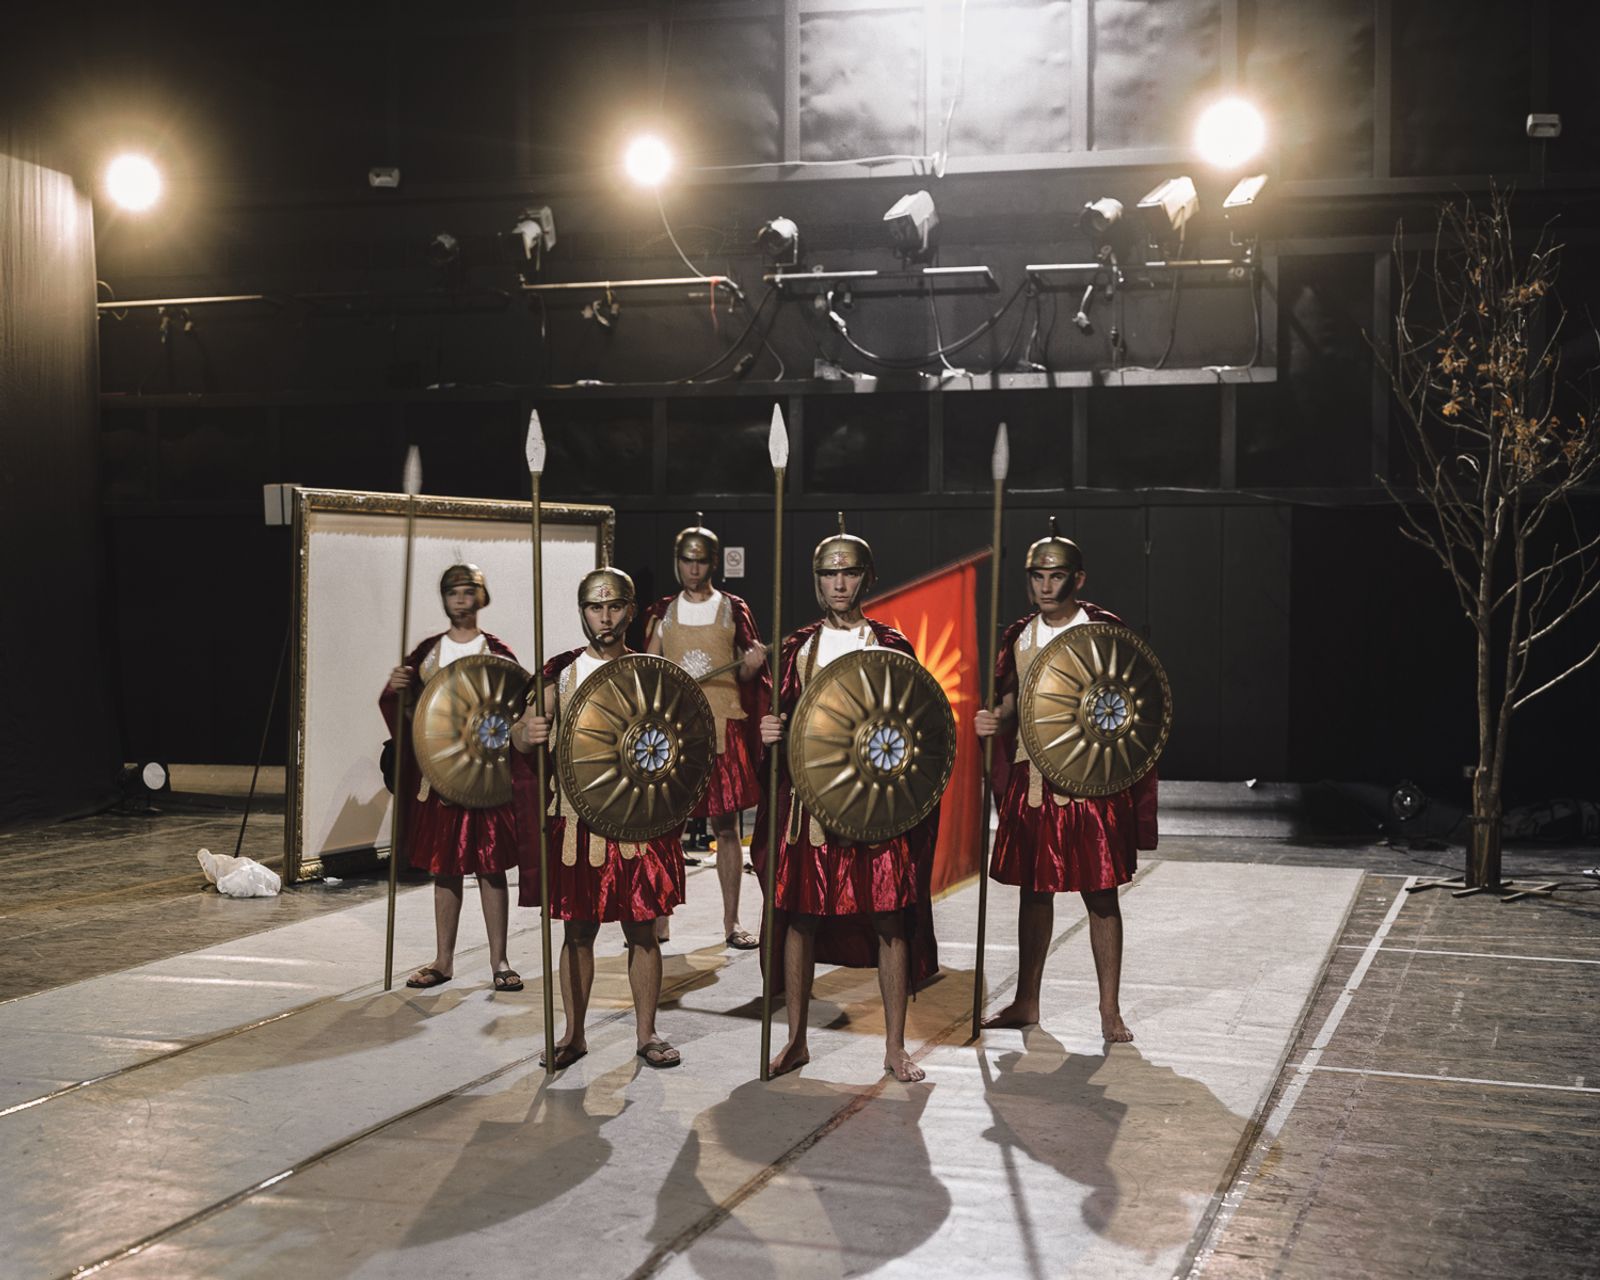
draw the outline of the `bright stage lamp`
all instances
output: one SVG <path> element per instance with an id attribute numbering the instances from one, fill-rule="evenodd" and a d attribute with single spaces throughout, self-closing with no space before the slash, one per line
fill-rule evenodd
<path id="1" fill-rule="evenodd" d="M 1205 110 L 1197 123 L 1194 135 L 1194 150 L 1204 162 L 1216 168 L 1226 170 L 1239 168 L 1253 159 L 1261 152 L 1266 140 L 1266 126 L 1263 117 L 1254 105 L 1241 98 L 1228 98 L 1214 103 Z"/>
<path id="2" fill-rule="evenodd" d="M 135 154 L 124 154 L 113 160 L 106 170 L 105 180 L 107 193 L 119 207 L 132 212 L 142 212 L 152 208 L 162 193 L 162 180 L 159 170 L 148 158 Z"/>
<path id="3" fill-rule="evenodd" d="M 631 180 L 639 185 L 651 188 L 659 186 L 672 168 L 672 156 L 670 150 L 660 138 L 653 135 L 641 135 L 629 144 L 624 157 L 624 168 Z"/>

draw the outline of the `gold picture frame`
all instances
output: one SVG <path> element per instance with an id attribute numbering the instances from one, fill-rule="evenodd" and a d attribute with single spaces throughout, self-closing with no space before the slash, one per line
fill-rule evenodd
<path id="1" fill-rule="evenodd" d="M 415 624 L 432 606 L 432 584 L 447 563 L 459 558 L 488 560 L 493 616 L 484 620 L 485 629 L 527 634 L 526 655 L 531 662 L 531 503 L 509 501 L 296 487 L 293 504 L 293 653 L 291 662 L 284 843 L 285 879 L 292 884 L 322 876 L 324 856 L 380 849 L 390 801 L 376 763 L 384 730 L 375 701 L 381 687 L 364 668 L 395 665 L 400 604 L 404 521 L 413 500 L 418 532 L 406 648 L 422 637 Z M 576 608 L 551 608 L 583 571 L 613 562 L 616 512 L 605 505 L 544 502 L 542 512 L 547 569 L 544 582 L 547 630 L 578 626 Z M 328 774 L 350 781 L 343 796 L 311 796 L 318 809 L 318 831 L 308 833 L 308 765 L 324 791 Z M 332 730 L 318 722 L 310 698 L 342 704 Z M 322 669 L 331 653 L 337 661 L 361 667 L 360 675 Z M 338 643 L 328 643 L 311 629 L 338 624 Z M 325 817 L 337 800 L 341 819 Z"/>

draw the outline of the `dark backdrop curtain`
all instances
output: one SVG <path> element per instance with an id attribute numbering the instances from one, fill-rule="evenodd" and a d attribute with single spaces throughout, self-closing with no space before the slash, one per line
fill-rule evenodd
<path id="1" fill-rule="evenodd" d="M 108 691 L 108 651 L 102 626 L 102 563 L 97 496 L 98 372 L 93 207 L 67 176 L 0 152 L 0 827 L 94 807 L 114 793 L 119 762 L 118 735 Z"/>

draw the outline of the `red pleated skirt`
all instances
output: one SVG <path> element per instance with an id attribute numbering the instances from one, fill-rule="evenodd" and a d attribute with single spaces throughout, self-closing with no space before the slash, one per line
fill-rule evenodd
<path id="1" fill-rule="evenodd" d="M 600 867 L 591 866 L 586 849 L 586 828 L 579 823 L 577 863 L 569 867 L 560 858 L 567 817 L 550 818 L 547 829 L 552 918 L 593 922 L 642 922 L 669 914 L 685 900 L 685 865 L 678 833 L 650 840 L 635 857 L 625 858 L 618 842 L 606 841 L 606 858 Z M 519 875 L 519 906 L 540 906 L 540 887 L 537 863 L 531 859 Z"/>
<path id="2" fill-rule="evenodd" d="M 750 746 L 748 720 L 733 720 L 726 723 L 724 751 L 716 756 L 714 768 L 706 794 L 691 816 L 701 818 L 739 812 L 757 805 L 763 794 L 756 762 Z"/>
<path id="3" fill-rule="evenodd" d="M 1023 762 L 1013 766 L 999 812 L 999 827 L 990 870 L 991 879 L 1037 892 L 1089 892 L 1113 888 L 1132 880 L 1137 864 L 1137 818 L 1130 790 L 1104 797 L 1072 800 L 1058 805 L 1046 784 L 1041 807 L 1033 808 L 1026 803 L 1031 764 Z"/>
<path id="4" fill-rule="evenodd" d="M 802 814 L 800 839 L 791 845 L 784 824 L 788 811 L 788 785 L 780 786 L 779 860 L 775 872 L 775 908 L 786 912 L 826 917 L 847 916 L 894 911 L 915 905 L 918 901 L 916 865 L 908 838 L 904 834 L 881 844 L 854 844 L 835 837 L 818 846 L 809 844 L 809 823 Z"/>
<path id="5" fill-rule="evenodd" d="M 432 792 L 425 800 L 409 802 L 407 813 L 408 829 L 402 832 L 412 867 L 439 876 L 505 872 L 518 864 L 518 851 L 513 807 L 509 804 L 487 809 L 469 809 L 444 802 Z"/>

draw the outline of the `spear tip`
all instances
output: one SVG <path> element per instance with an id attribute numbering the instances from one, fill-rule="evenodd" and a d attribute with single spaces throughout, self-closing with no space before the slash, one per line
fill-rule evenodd
<path id="1" fill-rule="evenodd" d="M 992 456 L 992 478 L 999 483 L 1007 478 L 1009 467 L 1009 447 L 1007 425 L 1001 421 L 996 433 Z"/>
<path id="2" fill-rule="evenodd" d="M 774 469 L 786 468 L 789 454 L 789 442 L 781 406 L 774 403 L 769 438 L 769 455 Z"/>
<path id="3" fill-rule="evenodd" d="M 542 474 L 546 457 L 546 446 L 538 412 L 535 407 L 530 413 L 525 443 L 525 450 L 528 467 L 531 474 Z"/>
<path id="4" fill-rule="evenodd" d="M 419 447 L 413 444 L 408 450 L 403 472 L 402 490 L 408 495 L 415 496 L 421 492 L 422 484 L 422 470 Z"/>

